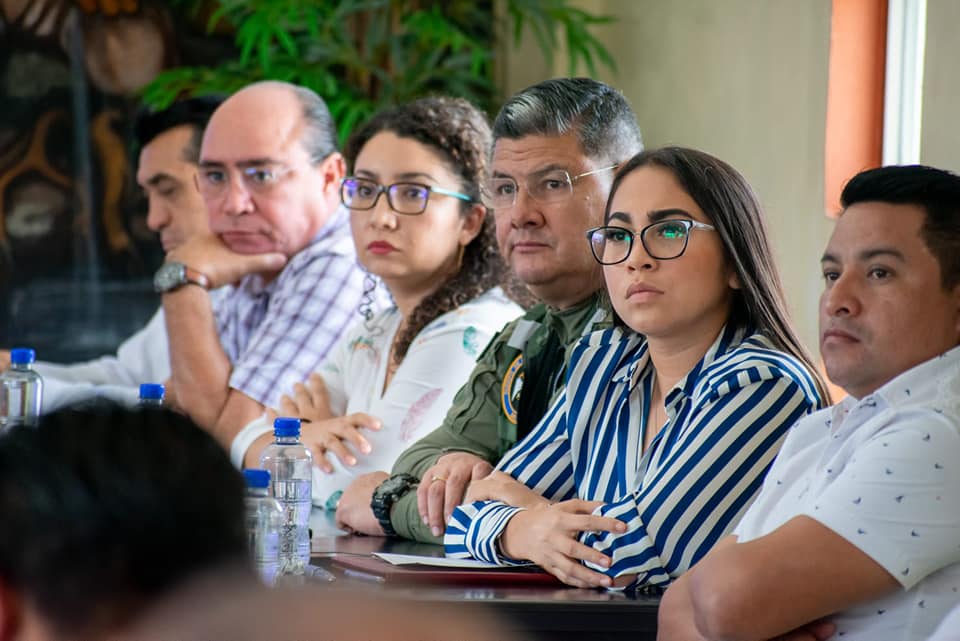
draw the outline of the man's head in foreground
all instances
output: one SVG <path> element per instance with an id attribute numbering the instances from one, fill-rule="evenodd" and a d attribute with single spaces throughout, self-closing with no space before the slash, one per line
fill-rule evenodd
<path id="1" fill-rule="evenodd" d="M 244 571 L 247 558 L 244 524 L 243 482 L 219 444 L 185 417 L 165 410 L 132 411 L 108 405 L 61 410 L 41 418 L 38 428 L 15 427 L 0 438 L 0 640 L 94 638 L 119 630 L 153 602 L 187 580 L 213 569 Z"/>

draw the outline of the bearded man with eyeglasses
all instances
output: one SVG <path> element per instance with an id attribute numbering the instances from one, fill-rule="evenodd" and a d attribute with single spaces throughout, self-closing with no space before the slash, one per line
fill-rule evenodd
<path id="1" fill-rule="evenodd" d="M 599 224 L 617 165 L 643 149 L 634 113 L 621 93 L 603 83 L 582 77 L 547 80 L 517 93 L 506 102 L 494 122 L 491 173 L 482 186 L 482 201 L 495 212 L 499 249 L 514 271 L 542 303 L 505 327 L 481 355 L 468 383 L 459 391 L 441 427 L 402 453 L 390 475 L 385 471 L 360 476 L 342 495 L 337 511 L 338 525 L 370 535 L 394 535 L 437 544 L 453 508 L 461 503 L 470 480 L 486 477 L 498 459 L 539 422 L 563 384 L 569 348 L 585 333 L 608 326 L 610 319 L 602 296 L 602 274 L 583 235 Z"/>
<path id="2" fill-rule="evenodd" d="M 345 173 L 345 162 L 336 147 L 336 130 L 325 103 L 309 89 L 281 82 L 262 82 L 246 87 L 227 99 L 213 114 L 203 136 L 197 185 L 207 208 L 210 233 L 171 250 L 154 280 L 157 291 L 161 293 L 170 345 L 172 377 L 168 383 L 180 408 L 227 447 L 241 427 L 260 416 L 266 407 L 278 407 L 280 394 L 317 369 L 342 332 L 354 322 L 363 294 L 364 275 L 357 263 L 346 211 L 339 206 L 339 185 Z M 208 291 L 223 286 L 227 292 L 212 302 Z"/>

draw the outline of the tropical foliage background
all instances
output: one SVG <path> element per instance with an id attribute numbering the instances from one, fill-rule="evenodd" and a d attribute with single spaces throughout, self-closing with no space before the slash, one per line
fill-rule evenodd
<path id="1" fill-rule="evenodd" d="M 613 20 L 608 16 L 598 16 L 571 5 L 568 0 L 326 0 L 169 0 L 174 11 L 184 11 L 203 20 L 209 33 L 232 35 L 237 54 L 215 65 L 178 67 L 163 72 L 143 90 L 145 102 L 161 109 L 180 96 L 232 92 L 255 80 L 279 79 L 311 87 L 327 101 L 342 137 L 380 108 L 436 92 L 463 97 L 493 114 L 503 99 L 498 90 L 495 54 L 503 46 L 517 46 L 529 31 L 543 56 L 551 63 L 559 50 L 565 53 L 568 73 L 583 69 L 593 75 L 599 65 L 615 71 L 615 64 L 606 48 L 590 31 L 592 26 Z"/>

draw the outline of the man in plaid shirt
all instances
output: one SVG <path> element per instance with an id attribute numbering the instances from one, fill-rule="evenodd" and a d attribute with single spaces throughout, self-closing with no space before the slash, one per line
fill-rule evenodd
<path id="1" fill-rule="evenodd" d="M 327 107 L 314 92 L 284 82 L 262 82 L 246 87 L 227 99 L 212 117 L 205 132 L 201 152 L 198 184 L 208 210 L 211 234 L 191 241 L 169 253 L 154 282 L 162 297 L 170 344 L 172 377 L 168 383 L 176 404 L 227 447 L 235 434 L 268 407 L 277 405 L 280 394 L 315 370 L 344 329 L 356 319 L 363 292 L 363 273 L 357 263 L 346 211 L 339 207 L 338 188 L 345 171 L 344 159 L 336 149 L 336 132 Z M 228 285 L 227 294 L 212 304 L 208 290 Z"/>

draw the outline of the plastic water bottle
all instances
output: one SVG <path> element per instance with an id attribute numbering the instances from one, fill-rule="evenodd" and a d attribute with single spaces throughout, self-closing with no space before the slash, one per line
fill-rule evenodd
<path id="1" fill-rule="evenodd" d="M 138 406 L 142 408 L 162 408 L 165 394 L 165 388 L 163 384 L 143 383 L 139 387 L 139 397 Z"/>
<path id="2" fill-rule="evenodd" d="M 266 448 L 260 458 L 260 467 L 269 471 L 272 479 L 273 494 L 283 510 L 284 516 L 280 537 L 280 574 L 302 574 L 310 560 L 309 520 L 311 508 L 312 472 L 313 464 L 311 452 L 300 442 L 300 420 L 295 418 L 276 418 L 274 424 L 275 442 Z"/>
<path id="3" fill-rule="evenodd" d="M 247 487 L 245 502 L 246 506 L 246 527 L 249 550 L 257 573 L 264 583 L 270 586 L 275 584 L 279 569 L 279 538 L 283 515 L 282 509 L 276 500 L 269 495 L 270 472 L 260 469 L 248 469 L 243 471 Z"/>
<path id="4" fill-rule="evenodd" d="M 42 376 L 31 368 L 36 356 L 34 350 L 29 348 L 13 348 L 10 353 L 10 367 L 0 375 L 0 431 L 7 429 L 19 424 L 35 426 L 39 418 L 42 398 L 43 384 Z"/>

